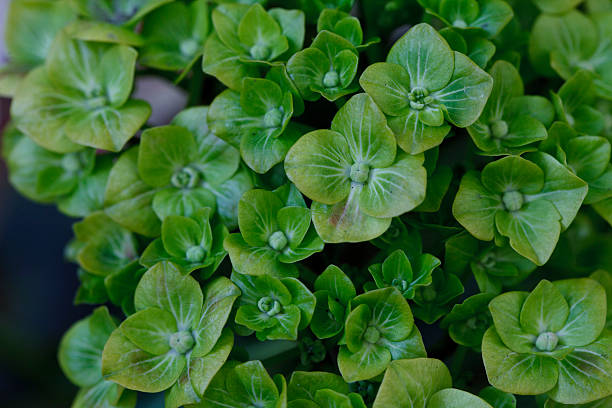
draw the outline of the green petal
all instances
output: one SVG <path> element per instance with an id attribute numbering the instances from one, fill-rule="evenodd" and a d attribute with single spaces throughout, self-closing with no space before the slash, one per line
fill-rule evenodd
<path id="1" fill-rule="evenodd" d="M 143 310 L 152 307 L 156 307 L 171 313 L 174 317 L 179 330 L 186 330 L 192 327 L 194 323 L 200 316 L 203 299 L 202 292 L 198 283 L 193 277 L 182 275 L 176 266 L 169 262 L 160 262 L 148 270 L 141 279 L 135 291 L 135 305 L 137 310 Z"/>
<path id="2" fill-rule="evenodd" d="M 130 316 L 121 324 L 120 329 L 123 335 L 127 337 L 134 345 L 146 352 L 155 355 L 165 354 L 171 350 L 169 342 L 170 336 L 178 331 L 174 316 L 170 313 L 164 310 L 153 307 L 140 311 Z"/>
<path id="3" fill-rule="evenodd" d="M 588 279 L 570 279 L 554 282 L 553 284 L 567 301 L 570 311 L 566 321 L 557 333 L 562 344 L 573 346 L 586 346 L 595 340 L 601 333 L 605 325 L 606 307 L 606 297 L 604 288 L 594 280 Z"/>
<path id="4" fill-rule="evenodd" d="M 273 193 L 265 190 L 258 189 L 249 191 L 243 195 L 239 202 L 238 209 L 240 230 L 244 239 L 249 245 L 256 246 L 264 246 L 268 244 L 268 240 L 273 233 L 279 230 L 279 225 L 277 219 L 277 214 L 283 205 L 279 198 Z"/>
<path id="5" fill-rule="evenodd" d="M 63 336 L 59 346 L 58 359 L 61 369 L 71 382 L 81 387 L 93 386 L 102 379 L 101 371 L 101 361 L 104 345 L 116 326 L 106 307 L 99 307 L 91 315 L 73 324 Z"/>
<path id="6" fill-rule="evenodd" d="M 241 273 L 249 275 L 260 275 L 267 274 L 284 277 L 291 276 L 297 276 L 298 272 L 294 265 L 280 262 L 278 258 L 278 252 L 272 249 L 268 246 L 258 247 L 252 247 L 246 243 L 240 234 L 229 234 L 224 242 L 224 247 L 229 254 L 231 262 L 234 268 Z"/>
<path id="7" fill-rule="evenodd" d="M 304 194 L 313 200 L 328 204 L 337 203 L 349 195 L 350 188 L 349 175 L 353 160 L 350 154 L 349 146 L 342 134 L 327 130 L 317 130 L 301 137 L 288 152 L 285 161 L 285 169 L 287 176 L 298 188 Z"/>
<path id="8" fill-rule="evenodd" d="M 522 306 L 520 317 L 520 323 L 525 332 L 535 335 L 546 332 L 558 332 L 564 325 L 569 313 L 569 308 L 568 304 L 561 293 L 553 284 L 546 280 L 542 280 L 528 296 Z"/>
<path id="9" fill-rule="evenodd" d="M 413 27 L 397 41 L 391 49 L 387 58 L 387 62 L 395 63 L 405 68 L 409 73 L 412 88 L 421 87 L 431 92 L 439 90 L 449 83 L 453 74 L 453 52 L 443 38 L 429 24 L 423 23 Z"/>
<path id="10" fill-rule="evenodd" d="M 145 392 L 159 392 L 167 389 L 175 383 L 186 365 L 186 361 L 184 356 L 174 352 L 170 352 L 156 356 L 142 351 L 132 343 L 118 329 L 113 332 L 105 346 L 102 358 L 102 374 L 108 379 L 130 389 Z"/>
<path id="11" fill-rule="evenodd" d="M 428 407 L 435 408 L 491 408 L 493 407 L 482 399 L 465 391 L 449 388 L 450 389 L 445 389 L 438 392 L 432 396 L 428 403 Z"/>
<path id="12" fill-rule="evenodd" d="M 340 300 L 343 304 L 347 304 L 356 295 L 356 291 L 352 281 L 341 269 L 334 265 L 329 265 L 317 279 L 315 280 L 314 287 L 316 291 L 328 291 L 332 297 Z"/>
<path id="13" fill-rule="evenodd" d="M 186 252 L 192 247 L 200 245 L 203 236 L 203 232 L 197 222 L 189 218 L 180 216 L 169 216 L 164 219 L 162 226 L 162 238 L 165 250 L 173 256 L 179 259 L 186 259 Z"/>
<path id="14" fill-rule="evenodd" d="M 577 348 L 558 363 L 559 367 L 559 379 L 557 385 L 548 394 L 551 399 L 566 404 L 584 404 L 608 396 L 612 385 L 612 361 L 609 357 L 612 352 L 612 334 L 606 330 L 601 337 L 591 344 Z"/>
<path id="15" fill-rule="evenodd" d="M 141 178 L 148 184 L 154 187 L 162 187 L 169 184 L 173 175 L 191 162 L 197 149 L 193 135 L 187 129 L 177 126 L 164 126 L 145 130 L 142 134 L 138 159 L 138 167 Z"/>
<path id="16" fill-rule="evenodd" d="M 485 334 L 483 339 L 482 350 L 483 359 L 488 379 L 493 386 L 503 391 L 523 395 L 535 395 L 547 392 L 555 386 L 559 377 L 557 362 L 552 358 L 529 354 L 520 354 L 509 349 L 504 345 L 492 326 Z"/>
<path id="17" fill-rule="evenodd" d="M 385 114 L 395 116 L 402 116 L 410 106 L 408 97 L 410 93 L 410 77 L 407 71 L 402 66 L 392 63 L 376 63 L 366 68 L 359 80 L 360 85 L 373 99 Z"/>
<path id="18" fill-rule="evenodd" d="M 391 354 L 386 348 L 373 344 L 364 344 L 362 348 L 357 353 L 351 353 L 345 346 L 341 346 L 338 355 L 338 367 L 345 381 L 350 382 L 365 380 L 372 378 L 384 372 L 386 368 L 391 360 Z"/>
<path id="19" fill-rule="evenodd" d="M 384 218 L 398 216 L 411 210 L 421 203 L 425 197 L 426 181 L 426 172 L 423 166 L 423 155 L 411 156 L 402 152 L 397 157 L 395 163 L 388 167 L 382 168 L 377 168 L 370 170 L 369 178 L 360 197 L 360 203 L 362 211 L 369 215 Z"/>
<path id="20" fill-rule="evenodd" d="M 440 126 L 434 127 L 427 125 L 420 120 L 422 113 L 411 109 L 408 113 L 402 116 L 389 118 L 389 125 L 395 134 L 397 142 L 401 149 L 410 154 L 417 154 L 440 145 L 452 127 L 445 123 Z"/>
<path id="21" fill-rule="evenodd" d="M 351 98 L 338 112 L 333 119 L 331 129 L 344 136 L 348 145 L 350 154 L 354 163 L 364 163 L 373 168 L 386 167 L 392 164 L 396 151 L 396 146 L 392 131 L 387 125 L 384 114 L 367 94 L 360 94 Z"/>
<path id="22" fill-rule="evenodd" d="M 386 372 L 373 406 L 375 408 L 394 406 L 399 408 L 418 407 L 426 407 L 431 396 L 437 392 L 452 387 L 452 380 L 449 372 L 445 365 L 440 360 L 425 358 L 418 358 L 407 360 L 400 360 L 391 362 Z"/>
<path id="23" fill-rule="evenodd" d="M 482 184 L 491 191 L 499 193 L 510 191 L 519 191 L 525 193 L 537 193 L 542 189 L 544 182 L 544 172 L 535 164 L 518 156 L 508 156 L 486 165 L 482 172 Z"/>
<path id="24" fill-rule="evenodd" d="M 493 79 L 484 71 L 462 54 L 454 52 L 455 63 L 454 72 L 447 85 L 431 95 L 434 99 L 444 106 L 447 114 L 447 119 L 456 126 L 461 127 L 467 127 L 477 120 L 481 114 L 493 85 Z"/>
<path id="25" fill-rule="evenodd" d="M 342 242 L 358 242 L 371 240 L 381 235 L 387 230 L 391 223 L 391 218 L 378 218 L 372 217 L 361 211 L 359 203 L 362 187 L 353 183 L 350 193 L 346 199 L 334 205 L 329 205 L 313 202 L 312 206 L 313 220 L 314 225 L 319 235 L 323 241 L 331 243 Z"/>
<path id="26" fill-rule="evenodd" d="M 259 69 L 256 65 L 243 63 L 237 53 L 228 47 L 220 40 L 218 32 L 212 34 L 206 41 L 202 63 L 202 68 L 204 72 L 215 77 L 225 85 L 234 90 L 240 90 L 242 86 L 242 79 L 249 77 L 259 77 Z"/>
<path id="27" fill-rule="evenodd" d="M 526 353 L 532 351 L 536 336 L 525 332 L 521 326 L 520 319 L 521 310 L 525 301 L 528 296 L 527 292 L 507 292 L 496 297 L 489 303 L 489 307 L 495 326 L 495 337 L 499 337 L 505 346 L 517 353 Z"/>
<path id="28" fill-rule="evenodd" d="M 472 235 L 481 240 L 488 241 L 492 240 L 494 236 L 495 226 L 495 216 L 498 211 L 503 210 L 503 206 L 499 195 L 490 193 L 482 184 L 476 172 L 468 172 L 462 179 L 458 192 L 453 203 L 452 211 L 454 216 L 460 224 L 466 228 Z"/>
<path id="29" fill-rule="evenodd" d="M 290 246 L 295 248 L 302 242 L 311 224 L 311 214 L 309 209 L 300 207 L 286 207 L 279 210 L 276 216 L 280 230 L 283 232 L 288 241 Z"/>

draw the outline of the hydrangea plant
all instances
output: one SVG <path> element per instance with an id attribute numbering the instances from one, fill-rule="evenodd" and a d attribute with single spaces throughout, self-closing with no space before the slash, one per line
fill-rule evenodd
<path id="1" fill-rule="evenodd" d="M 517 408 L 608 407 L 612 402 L 612 230 L 612 40 L 612 2 L 603 0 L 16 0 L 10 3 L 4 28 L 8 61 L 0 67 L 0 95 L 11 97 L 10 117 L 2 135 L 2 153 L 11 186 L 32 201 L 54 205 L 73 220 L 73 235 L 63 255 L 76 271 L 74 302 L 85 316 L 69 328 L 59 344 L 58 364 L 75 388 L 74 408 L 133 408 L 148 404 L 170 408 Z"/>

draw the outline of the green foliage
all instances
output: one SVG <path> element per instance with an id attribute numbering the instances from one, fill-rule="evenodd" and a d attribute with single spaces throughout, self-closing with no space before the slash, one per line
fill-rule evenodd
<path id="1" fill-rule="evenodd" d="M 0 68 L 0 95 L 12 97 L 10 121 L 2 134 L 2 153 L 11 186 L 32 201 L 51 204 L 75 220 L 64 258 L 74 264 L 79 283 L 74 304 L 98 307 L 68 330 L 59 346 L 59 365 L 78 389 L 73 408 L 135 408 L 138 393 L 164 393 L 164 407 L 301 408 L 519 408 L 607 407 L 612 397 L 612 160 L 612 7 L 609 0 L 50 0 L 15 0 L 9 5 L 4 38 L 9 61 Z M 187 99 L 181 107 L 163 90 L 145 89 L 151 77 Z"/>

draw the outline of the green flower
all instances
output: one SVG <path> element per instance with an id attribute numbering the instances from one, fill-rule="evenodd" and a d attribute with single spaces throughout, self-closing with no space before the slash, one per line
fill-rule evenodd
<path id="1" fill-rule="evenodd" d="M 426 286 L 432 283 L 432 271 L 440 265 L 440 261 L 435 257 L 429 254 L 420 255 L 415 261 L 414 269 L 405 252 L 398 249 L 393 252 L 381 263 L 371 265 L 368 269 L 372 276 L 378 288 L 390 287 L 394 287 L 398 289 L 406 299 L 412 299 L 415 295 L 415 289 L 421 286 Z"/>
<path id="2" fill-rule="evenodd" d="M 11 109 L 11 114 L 17 127 L 41 146 L 54 152 L 63 153 L 78 151 L 84 146 L 113 151 L 120 151 L 125 144 L 148 119 L 151 109 L 146 102 L 130 99 L 137 52 L 128 46 L 103 44 L 72 39 L 63 31 L 56 36 L 44 65 L 30 71 L 15 94 Z"/>
<path id="3" fill-rule="evenodd" d="M 209 33 L 209 24 L 210 14 L 206 0 L 195 0 L 188 5 L 178 2 L 171 2 L 157 9 L 145 17 L 143 21 L 142 33 L 144 44 L 140 51 L 139 62 L 144 65 L 158 69 L 188 72 L 191 67 L 203 53 L 205 41 Z"/>
<path id="4" fill-rule="evenodd" d="M 500 0 L 417 0 L 426 10 L 426 12 L 438 18 L 445 24 L 454 28 L 468 31 L 474 31 L 494 38 L 509 22 L 512 18 L 514 14 L 512 9 L 506 1 Z"/>
<path id="5" fill-rule="evenodd" d="M 555 122 L 549 131 L 549 137 L 539 148 L 548 152 L 556 158 L 577 176 L 588 183 L 588 192 L 584 200 L 584 204 L 594 204 L 612 197 L 612 182 L 611 143 L 606 137 L 597 136 L 579 135 L 565 123 Z"/>
<path id="6" fill-rule="evenodd" d="M 350 392 L 349 385 L 339 376 L 333 373 L 314 371 L 310 372 L 298 371 L 294 371 L 291 377 L 288 388 L 288 408 L 333 408 L 337 407 L 350 408 L 365 408 L 366 406 L 362 398 L 358 393 Z"/>
<path id="7" fill-rule="evenodd" d="M 19 192 L 34 201 L 57 203 L 59 210 L 68 215 L 78 217 L 83 217 L 93 212 L 103 208 L 104 193 L 112 162 L 112 158 L 108 155 L 96 155 L 94 149 L 86 149 L 64 154 L 52 152 L 40 146 L 10 124 L 3 134 L 3 154 L 9 170 L 9 181 Z"/>
<path id="8" fill-rule="evenodd" d="M 343 96 L 356 92 L 359 88 L 354 79 L 357 72 L 358 62 L 358 51 L 351 42 L 342 36 L 327 30 L 319 32 L 310 47 L 296 53 L 287 61 L 287 71 L 299 90 L 304 99 L 310 101 L 317 101 L 321 96 L 330 101 L 334 101 Z"/>
<path id="9" fill-rule="evenodd" d="M 269 275 L 251 276 L 233 272 L 232 279 L 242 292 L 235 319 L 236 323 L 240 324 L 256 332 L 257 338 L 262 341 L 279 339 L 296 340 L 298 331 L 307 327 L 312 317 L 315 305 L 315 297 L 300 281 L 294 278 L 283 278 L 279 279 Z"/>
<path id="10" fill-rule="evenodd" d="M 450 303 L 464 292 L 464 288 L 459 278 L 455 275 L 438 268 L 432 272 L 432 283 L 426 286 L 422 286 L 417 289 L 414 296 L 414 303 L 413 310 L 415 317 L 429 324 L 432 324 L 443 316 L 448 313 L 451 307 Z"/>
<path id="11" fill-rule="evenodd" d="M 105 346 L 102 356 L 102 374 L 108 379 L 127 388 L 144 392 L 158 392 L 170 389 L 166 395 L 166 406 L 176 408 L 199 401 L 213 376 L 225 362 L 233 346 L 233 333 L 224 327 L 233 304 L 240 292 L 237 287 L 225 277 L 220 277 L 208 283 L 203 292 L 196 280 L 189 276 L 182 275 L 176 266 L 167 262 L 161 262 L 148 270 L 140 281 L 135 293 L 136 313 L 130 316 L 112 333 Z"/>
<path id="12" fill-rule="evenodd" d="M 371 291 L 355 297 L 351 302 L 352 311 L 347 317 L 343 344 L 340 348 L 338 355 L 338 364 L 340 372 L 346 381 L 351 382 L 373 378 L 383 373 L 392 360 L 422 357 L 426 354 L 419 330 L 415 326 L 410 307 L 399 291 L 394 288 L 386 288 Z"/>
<path id="13" fill-rule="evenodd" d="M 272 64 L 280 63 L 302 48 L 305 33 L 303 12 L 299 10 L 286 10 L 278 8 L 274 8 L 267 11 L 259 4 L 249 6 L 241 4 L 221 4 L 213 10 L 212 19 L 215 31 L 206 42 L 203 60 L 203 71 L 214 76 L 231 89 L 238 90 L 242 89 L 242 79 L 249 77 L 259 77 L 259 70 L 268 67 Z"/>
<path id="14" fill-rule="evenodd" d="M 495 295 L 491 293 L 480 293 L 467 298 L 463 303 L 454 305 L 451 311 L 441 322 L 441 327 L 448 329 L 449 335 L 454 342 L 464 346 L 473 348 L 479 351 L 485 331 L 491 326 L 492 322 L 491 315 L 487 308 L 488 304 Z"/>
<path id="15" fill-rule="evenodd" d="M 238 149 L 244 161 L 250 168 L 259 173 L 265 173 L 275 165 L 284 160 L 286 154 L 289 149 L 301 135 L 303 128 L 289 122 L 294 112 L 292 92 L 288 86 L 282 86 L 272 80 L 266 79 L 244 78 L 242 90 L 238 92 L 229 89 L 221 93 L 213 100 L 208 113 L 208 120 L 212 131 L 219 137 Z"/>
<path id="16" fill-rule="evenodd" d="M 384 376 L 381 386 L 374 402 L 373 408 L 384 408 L 388 407 L 407 408 L 493 408 L 482 399 L 462 390 L 452 388 L 452 378 L 444 363 L 436 359 L 424 358 L 415 358 L 413 359 L 403 359 L 391 362 Z"/>
<path id="17" fill-rule="evenodd" d="M 251 275 L 269 274 L 279 276 L 297 276 L 297 267 L 293 264 L 323 249 L 323 243 L 311 225 L 311 212 L 306 206 L 300 194 L 297 202 L 290 202 L 283 198 L 283 193 L 282 189 L 272 192 L 257 189 L 245 193 L 240 200 L 238 206 L 238 214 L 240 233 L 231 234 L 225 239 L 224 248 L 228 251 L 234 269 L 241 273 Z"/>
<path id="18" fill-rule="evenodd" d="M 479 119 L 467 128 L 472 139 L 478 148 L 486 155 L 515 154 L 536 150 L 532 143 L 546 139 L 547 135 L 546 127 L 550 125 L 554 117 L 554 111 L 551 103 L 546 99 L 540 96 L 525 96 L 522 81 L 518 71 L 512 64 L 504 61 L 496 61 L 489 71 L 494 80 L 494 84 L 491 94 Z"/>
<path id="19" fill-rule="evenodd" d="M 210 383 L 201 401 L 197 404 L 198 408 L 252 407 L 273 408 L 287 407 L 287 386 L 285 378 L 280 374 L 276 374 L 272 379 L 260 361 L 249 361 L 245 363 L 228 362 L 215 376 Z"/>
<path id="20" fill-rule="evenodd" d="M 582 69 L 589 71 L 594 75 L 594 85 L 596 94 L 600 97 L 607 99 L 612 99 L 612 75 L 609 68 L 612 60 L 612 43 L 608 40 L 612 34 L 612 13 L 598 13 L 588 17 L 575 9 L 563 14 L 541 14 L 535 22 L 530 36 L 529 53 L 533 67 L 542 74 L 549 76 L 558 75 L 567 80 L 571 78 L 573 74 Z"/>
<path id="21" fill-rule="evenodd" d="M 581 69 L 571 76 L 559 89 L 557 93 L 551 91 L 551 97 L 556 113 L 557 119 L 567 124 L 580 134 L 595 135 L 601 134 L 605 126 L 605 118 L 602 110 L 595 107 L 595 90 L 593 74 L 588 71 Z"/>
<path id="22" fill-rule="evenodd" d="M 335 116 L 330 130 L 317 130 L 302 136 L 290 150 L 285 160 L 285 168 L 288 177 L 300 191 L 313 200 L 313 222 L 321 238 L 327 242 L 355 242 L 373 239 L 386 231 L 391 222 L 391 218 L 409 211 L 422 202 L 425 196 L 426 172 L 422 166 L 423 155 L 413 156 L 402 153 L 396 154 L 396 143 L 383 114 L 368 95 L 360 94 L 351 98 Z"/>
<path id="23" fill-rule="evenodd" d="M 329 265 L 322 274 L 318 276 L 314 283 L 316 304 L 310 328 L 315 335 L 320 339 L 331 338 L 341 333 L 344 328 L 346 317 L 350 311 L 350 302 L 356 295 L 356 291 L 352 281 L 341 269 L 334 265 Z"/>
<path id="24" fill-rule="evenodd" d="M 105 306 L 95 309 L 91 315 L 73 324 L 63 337 L 59 347 L 58 358 L 61 369 L 72 383 L 80 387 L 80 388 L 71 406 L 75 408 L 135 408 L 137 393 L 125 389 L 120 385 L 103 377 L 101 370 L 103 349 L 108 339 L 116 328 L 115 320 L 109 313 Z"/>
<path id="25" fill-rule="evenodd" d="M 492 385 L 504 391 L 519 394 L 533 395 L 546 393 L 552 400 L 566 404 L 580 404 L 590 402 L 608 395 L 612 386 L 612 362 L 609 357 L 612 352 L 612 334 L 604 328 L 606 320 L 606 295 L 603 287 L 592 279 L 570 279 L 551 283 L 543 279 L 532 292 L 508 292 L 496 297 L 489 305 L 494 324 L 485 334 L 482 345 L 483 358 L 489 381 Z"/>
<path id="26" fill-rule="evenodd" d="M 161 230 L 161 237 L 153 241 L 144 251 L 139 262 L 146 267 L 150 267 L 162 260 L 168 260 L 174 263 L 184 273 L 190 273 L 197 269 L 201 269 L 201 276 L 204 280 L 213 274 L 227 254 L 223 247 L 223 242 L 228 233 L 227 228 L 221 223 L 213 219 L 210 207 L 195 210 L 191 217 L 177 216 L 168 216 L 163 220 Z"/>
<path id="27" fill-rule="evenodd" d="M 395 134 L 399 145 L 404 151 L 413 154 L 419 153 L 439 145 L 450 130 L 449 122 L 458 127 L 467 127 L 476 121 L 480 115 L 490 94 L 493 83 L 492 78 L 464 55 L 452 50 L 442 36 L 427 24 L 423 23 L 413 27 L 395 43 L 387 57 L 387 62 L 374 64 L 367 68 L 360 78 L 360 84 L 375 101 L 389 118 L 389 125 Z"/>
<path id="28" fill-rule="evenodd" d="M 481 240 L 490 241 L 498 234 L 509 239 L 511 248 L 537 265 L 543 265 L 549 258 L 557 243 L 561 229 L 567 228 L 574 218 L 587 192 L 587 184 L 574 175 L 550 155 L 538 152 L 526 155 L 529 160 L 516 156 L 509 156 L 486 165 L 481 175 L 471 170 L 464 176 L 453 205 L 453 215 L 472 235 Z"/>
<path id="29" fill-rule="evenodd" d="M 43 64 L 46 58 L 53 40 L 59 31 L 72 21 L 76 19 L 76 15 L 70 6 L 63 2 L 35 1 L 17 1 L 9 3 L 8 11 L 4 28 L 4 41 L 9 58 L 9 62 L 0 67 L 0 95 L 7 97 L 13 96 L 26 73 L 32 69 Z"/>

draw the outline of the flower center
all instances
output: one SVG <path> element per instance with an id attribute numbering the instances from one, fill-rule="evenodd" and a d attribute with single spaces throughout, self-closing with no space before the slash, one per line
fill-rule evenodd
<path id="1" fill-rule="evenodd" d="M 541 351 L 552 351 L 557 347 L 558 343 L 558 337 L 555 333 L 551 332 L 544 332 L 539 335 L 536 340 L 535 344 L 537 349 Z"/>
<path id="2" fill-rule="evenodd" d="M 192 39 L 188 39 L 183 41 L 180 43 L 180 53 L 186 56 L 191 56 L 195 54 L 198 50 L 200 47 L 200 45 L 196 40 Z"/>
<path id="3" fill-rule="evenodd" d="M 394 278 L 392 281 L 391 285 L 394 287 L 395 287 L 401 292 L 403 292 L 407 290 L 408 288 L 408 283 L 406 280 L 398 278 Z"/>
<path id="4" fill-rule="evenodd" d="M 333 70 L 329 70 L 324 76 L 323 81 L 323 85 L 327 88 L 332 88 L 338 86 L 339 82 L 339 76 L 337 72 Z"/>
<path id="5" fill-rule="evenodd" d="M 198 171 L 192 168 L 188 167 L 184 167 L 173 175 L 171 179 L 171 182 L 174 187 L 181 188 L 192 188 L 196 186 L 200 179 Z"/>
<path id="6" fill-rule="evenodd" d="M 253 59 L 260 60 L 266 60 L 270 55 L 270 50 L 266 45 L 262 44 L 254 44 L 250 49 L 250 54 Z"/>
<path id="7" fill-rule="evenodd" d="M 169 340 L 169 344 L 172 349 L 181 354 L 185 354 L 193 348 L 195 341 L 191 333 L 187 331 L 181 331 L 171 335 Z"/>
<path id="8" fill-rule="evenodd" d="M 270 236 L 268 240 L 268 244 L 274 249 L 278 251 L 282 250 L 287 246 L 288 242 L 287 238 L 283 232 L 281 231 L 276 231 Z"/>
<path id="9" fill-rule="evenodd" d="M 351 166 L 350 173 L 350 179 L 357 183 L 364 183 L 368 178 L 370 167 L 365 163 L 356 163 Z"/>
<path id="10" fill-rule="evenodd" d="M 281 126 L 283 118 L 283 112 L 278 108 L 273 108 L 268 110 L 264 116 L 264 126 L 267 128 L 276 128 Z"/>
<path id="11" fill-rule="evenodd" d="M 258 301 L 258 307 L 260 311 L 266 314 L 271 317 L 277 314 L 282 311 L 282 306 L 279 301 L 272 298 L 272 297 L 267 296 L 262 298 Z"/>
<path id="12" fill-rule="evenodd" d="M 205 258 L 206 253 L 205 249 L 200 246 L 193 246 L 189 248 L 188 248 L 186 252 L 186 258 L 189 262 L 193 263 L 200 262 Z"/>
<path id="13" fill-rule="evenodd" d="M 369 326 L 366 330 L 364 334 L 364 340 L 369 343 L 372 344 L 376 343 L 380 338 L 380 334 L 379 330 L 375 327 L 373 326 Z"/>
<path id="14" fill-rule="evenodd" d="M 410 106 L 413 109 L 418 110 L 422 110 L 426 105 L 430 104 L 433 100 L 429 95 L 429 92 L 425 88 L 417 87 L 411 90 L 411 92 L 409 96 Z"/>
<path id="15" fill-rule="evenodd" d="M 505 207 L 508 211 L 517 211 L 521 209 L 524 203 L 524 199 L 522 193 L 515 191 L 508 191 L 503 194 L 502 200 Z"/>
<path id="16" fill-rule="evenodd" d="M 502 120 L 497 120 L 491 124 L 491 131 L 494 138 L 496 138 L 500 139 L 505 137 L 508 133 L 508 123 Z"/>

